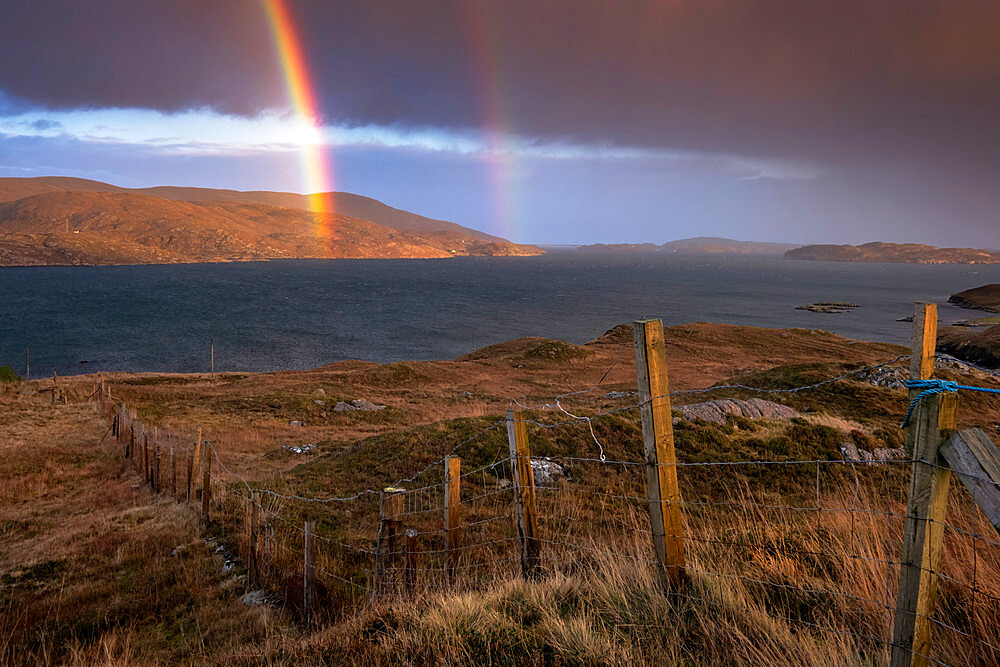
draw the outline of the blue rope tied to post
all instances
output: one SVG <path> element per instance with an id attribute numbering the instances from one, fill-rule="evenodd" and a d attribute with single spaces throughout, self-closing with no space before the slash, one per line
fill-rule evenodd
<path id="1" fill-rule="evenodd" d="M 960 389 L 985 393 L 1000 394 L 1000 390 L 996 389 L 968 386 L 959 384 L 956 382 L 937 379 L 930 379 L 926 380 L 909 380 L 904 383 L 906 387 L 912 389 L 922 389 L 924 390 L 913 399 L 910 404 L 906 415 L 901 425 L 902 429 L 907 426 L 914 410 L 918 403 L 925 397 L 937 394 L 949 392 L 956 392 Z"/>

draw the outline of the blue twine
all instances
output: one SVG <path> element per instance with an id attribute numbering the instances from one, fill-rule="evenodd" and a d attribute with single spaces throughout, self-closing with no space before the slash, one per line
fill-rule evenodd
<path id="1" fill-rule="evenodd" d="M 910 404 L 906 415 L 900 427 L 906 427 L 917 404 L 924 398 L 932 395 L 949 392 L 956 392 L 960 389 L 985 393 L 1000 394 L 1000 390 L 996 389 L 968 386 L 959 384 L 956 382 L 937 379 L 930 379 L 926 380 L 906 380 L 905 387 L 912 389 L 922 389 L 924 390 L 913 399 Z"/>

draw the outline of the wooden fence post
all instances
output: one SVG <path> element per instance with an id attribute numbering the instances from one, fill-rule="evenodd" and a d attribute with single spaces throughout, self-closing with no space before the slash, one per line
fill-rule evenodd
<path id="1" fill-rule="evenodd" d="M 202 429 L 199 425 L 197 432 L 197 437 L 195 445 L 193 460 L 196 466 L 202 462 Z M 197 479 L 194 481 L 197 482 Z"/>
<path id="2" fill-rule="evenodd" d="M 149 447 L 148 436 L 143 432 L 143 454 L 144 476 L 144 480 L 147 484 L 151 484 L 150 462 Z"/>
<path id="3" fill-rule="evenodd" d="M 152 485 L 155 492 L 160 493 L 162 485 L 161 466 L 161 448 L 158 436 L 158 428 L 154 426 L 154 457 L 152 471 L 153 483 Z"/>
<path id="4" fill-rule="evenodd" d="M 193 475 L 195 456 L 194 448 L 190 445 L 188 445 L 186 459 L 186 502 L 190 503 L 191 499 Z"/>
<path id="5" fill-rule="evenodd" d="M 535 500 L 535 489 L 528 442 L 526 425 L 519 412 L 508 408 L 506 416 L 516 515 L 521 546 L 522 573 L 525 578 L 537 578 L 540 572 L 540 555 L 539 544 L 537 540 L 538 522 Z"/>
<path id="6" fill-rule="evenodd" d="M 169 452 L 169 458 L 171 470 L 171 484 L 172 494 L 175 500 L 177 499 L 177 470 L 174 446 L 171 446 Z"/>
<path id="7" fill-rule="evenodd" d="M 202 519 L 204 527 L 207 528 L 209 524 L 209 511 L 211 492 L 211 463 L 212 459 L 210 455 L 211 446 L 209 442 L 202 448 L 203 462 L 203 477 L 202 500 Z"/>
<path id="8" fill-rule="evenodd" d="M 405 554 L 406 558 L 405 565 L 405 587 L 408 594 L 412 595 L 415 589 L 418 551 L 417 540 L 417 531 L 412 529 L 405 530 Z"/>
<path id="9" fill-rule="evenodd" d="M 385 593 L 389 586 L 398 562 L 400 553 L 399 536 L 399 529 L 404 508 L 405 489 L 387 487 L 382 491 L 380 506 L 380 524 L 378 544 L 376 569 L 377 573 L 376 584 L 376 592 L 380 594 Z"/>
<path id="10" fill-rule="evenodd" d="M 459 556 L 460 540 L 460 510 L 461 458 L 448 455 L 445 460 L 444 511 L 444 527 L 446 535 L 447 563 L 446 570 L 449 583 L 453 579 Z"/>
<path id="11" fill-rule="evenodd" d="M 906 440 L 913 457 L 898 584 L 891 658 L 892 667 L 927 665 L 931 651 L 931 619 L 934 614 L 937 583 L 948 491 L 951 473 L 939 452 L 941 446 L 956 430 L 957 393 L 951 392 L 926 397 L 917 404 L 908 426 Z M 937 328 L 937 309 L 934 303 L 917 303 L 914 310 L 910 379 L 929 379 L 934 371 Z M 921 390 L 910 390 L 910 401 L 919 394 Z"/>
<path id="12" fill-rule="evenodd" d="M 310 625 L 314 622 L 315 590 L 315 573 L 314 560 L 315 538 L 315 521 L 304 521 L 304 566 L 303 589 L 303 620 L 306 625 Z"/>
<path id="13" fill-rule="evenodd" d="M 253 585 L 257 585 L 260 581 L 260 575 L 257 551 L 257 543 L 259 527 L 261 506 L 260 501 L 261 497 L 259 492 L 253 492 L 250 499 L 250 527 L 248 555 L 250 575 Z"/>
<path id="14" fill-rule="evenodd" d="M 685 555 L 680 493 L 677 475 L 663 327 L 660 319 L 642 319 L 633 323 L 636 360 L 636 368 L 646 464 L 650 517 L 655 555 L 658 563 L 661 583 L 669 590 L 678 588 L 685 579 Z"/>

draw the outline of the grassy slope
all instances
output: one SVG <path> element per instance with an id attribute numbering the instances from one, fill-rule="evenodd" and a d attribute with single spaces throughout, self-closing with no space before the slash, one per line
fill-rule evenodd
<path id="1" fill-rule="evenodd" d="M 452 592 L 426 586 L 416 600 L 393 599 L 356 609 L 331 585 L 322 590 L 325 609 L 345 612 L 315 633 L 304 633 L 292 623 L 297 581 L 293 563 L 267 581 L 285 602 L 262 608 L 247 608 L 237 601 L 246 589 L 240 567 L 223 576 L 220 559 L 200 538 L 193 512 L 148 492 L 112 451 L 86 398 L 93 378 L 68 379 L 69 406 L 49 405 L 43 380 L 2 398 L 0 476 L 16 480 L 0 490 L 3 582 L 0 613 L 3 660 L 134 664 L 189 660 L 201 663 L 370 663 L 496 662 L 504 664 L 551 662 L 633 664 L 754 662 L 812 664 L 883 660 L 882 647 L 854 634 L 885 636 L 892 618 L 876 604 L 864 613 L 850 596 L 891 599 L 895 576 L 880 563 L 898 553 L 899 524 L 858 512 L 814 513 L 759 508 L 760 504 L 800 506 L 815 500 L 815 468 L 741 467 L 725 474 L 699 467 L 682 469 L 694 600 L 664 598 L 645 567 L 622 556 L 650 557 L 642 504 L 612 499 L 596 503 L 580 491 L 603 486 L 622 497 L 643 495 L 642 476 L 578 463 L 560 489 L 539 498 L 544 538 L 594 539 L 592 552 L 546 544 L 548 577 L 540 585 L 516 581 L 512 560 L 496 565 L 497 579 L 463 578 Z M 136 405 L 150 424 L 202 423 L 232 468 L 268 487 L 308 494 L 335 494 L 391 482 L 431 461 L 498 419 L 509 395 L 535 400 L 594 383 L 617 360 L 600 391 L 570 399 L 571 409 L 591 414 L 623 403 L 602 396 L 609 389 L 630 389 L 634 379 L 628 330 L 618 329 L 584 347 L 530 338 L 494 346 L 457 361 L 396 364 L 342 363 L 307 372 L 223 376 L 115 375 L 114 392 Z M 807 416 L 792 423 L 679 424 L 675 434 L 680 461 L 836 459 L 838 443 L 850 438 L 867 447 L 898 444 L 903 393 L 854 381 L 781 398 Z M 705 386 L 731 377 L 756 386 L 785 387 L 816 381 L 897 354 L 893 346 L 858 343 L 818 332 L 692 325 L 667 330 L 672 379 L 676 388 Z M 903 511 L 907 472 L 873 468 L 854 473 L 823 471 L 819 493 L 823 506 Z M 371 545 L 374 507 L 369 503 L 353 513 L 287 505 L 276 509 L 293 522 L 311 513 L 321 520 L 321 535 Z M 950 623 L 992 638 L 1000 613 L 980 596 L 977 607 L 959 584 L 942 583 L 942 609 Z M 611 459 L 639 460 L 640 430 L 634 410 L 594 421 L 595 432 Z M 1000 581 L 997 553 L 971 552 L 971 542 L 947 536 L 944 571 L 959 582 L 968 580 L 975 560 L 980 583 Z M 533 454 L 593 457 L 594 445 L 583 427 L 531 431 Z M 462 449 L 464 470 L 492 461 L 506 448 L 503 431 L 495 429 Z M 963 396 L 962 426 L 1000 422 L 1000 412 L 985 396 Z M 949 519 L 985 534 L 988 530 L 956 488 Z M 333 413 L 333 401 L 365 398 L 391 406 L 378 413 Z M 947 641 L 940 646 L 948 662 L 975 661 L 964 643 Z M 318 454 L 295 457 L 280 445 L 319 442 Z M 242 537 L 218 523 L 210 530 L 233 549 Z M 800 593 L 801 584 L 837 593 Z M 181 544 L 189 546 L 183 558 L 169 555 Z M 493 535 L 483 532 L 466 536 L 470 543 Z M 544 410 L 536 418 L 551 422 L 559 417 Z M 778 587 L 732 579 L 743 575 Z"/>

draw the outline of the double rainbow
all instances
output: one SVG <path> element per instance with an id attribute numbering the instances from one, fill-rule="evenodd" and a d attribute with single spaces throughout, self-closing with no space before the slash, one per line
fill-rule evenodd
<path id="1" fill-rule="evenodd" d="M 310 209 L 314 214 L 315 233 L 328 250 L 335 235 L 333 220 L 335 212 L 333 166 L 327 156 L 322 121 L 300 36 L 288 7 L 288 0 L 262 0 L 280 61 L 290 102 L 303 127 L 300 156 Z M 498 37 L 495 33 L 488 3 L 483 0 L 465 0 L 461 5 L 477 68 L 483 119 L 482 130 L 489 173 L 493 228 L 508 238 L 515 236 L 513 203 L 516 186 L 516 167 L 513 154 L 506 142 L 509 126 L 503 100 Z"/>

